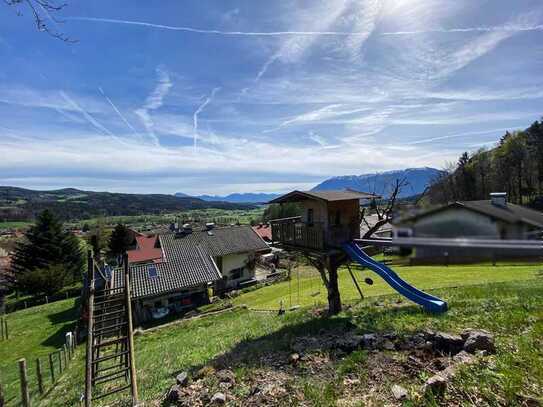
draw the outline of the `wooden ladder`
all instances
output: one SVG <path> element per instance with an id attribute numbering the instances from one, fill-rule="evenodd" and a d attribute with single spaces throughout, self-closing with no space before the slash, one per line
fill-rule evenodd
<path id="1" fill-rule="evenodd" d="M 111 278 L 107 278 L 95 264 L 93 258 L 89 255 L 89 271 L 88 275 L 90 279 L 88 295 L 88 329 L 86 367 L 85 406 L 90 407 L 93 401 L 130 389 L 133 407 L 138 404 L 138 397 L 134 351 L 132 318 L 130 294 L 130 281 L 127 255 L 124 255 L 124 277 L 122 285 L 115 287 L 114 272 L 123 272 L 119 269 L 112 271 Z M 100 277 L 106 283 L 96 288 L 96 276 Z"/>

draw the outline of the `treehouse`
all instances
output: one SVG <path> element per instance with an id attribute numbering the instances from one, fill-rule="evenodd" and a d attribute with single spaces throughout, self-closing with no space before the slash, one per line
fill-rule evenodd
<path id="1" fill-rule="evenodd" d="M 344 243 L 360 237 L 360 200 L 371 200 L 379 197 L 375 195 L 351 190 L 346 191 L 292 191 L 269 202 L 274 204 L 297 203 L 303 208 L 301 216 L 273 220 L 270 222 L 272 227 L 272 241 L 283 246 L 312 251 L 326 251 L 340 247 Z"/>

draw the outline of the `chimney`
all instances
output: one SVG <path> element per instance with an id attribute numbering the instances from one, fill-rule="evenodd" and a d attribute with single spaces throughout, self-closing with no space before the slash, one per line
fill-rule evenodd
<path id="1" fill-rule="evenodd" d="M 508 207 L 507 206 L 507 193 L 505 192 L 494 192 L 490 194 L 490 198 L 492 205 L 504 208 Z"/>

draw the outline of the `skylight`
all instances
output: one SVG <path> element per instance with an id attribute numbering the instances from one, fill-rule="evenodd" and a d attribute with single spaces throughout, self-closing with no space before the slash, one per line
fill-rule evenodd
<path id="1" fill-rule="evenodd" d="M 150 265 L 148 268 L 148 274 L 149 278 L 154 278 L 158 277 L 158 273 L 156 267 L 154 265 Z"/>

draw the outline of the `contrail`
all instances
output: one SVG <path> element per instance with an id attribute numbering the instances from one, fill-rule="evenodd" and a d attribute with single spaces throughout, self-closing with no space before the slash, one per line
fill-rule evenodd
<path id="1" fill-rule="evenodd" d="M 504 131 L 511 130 L 511 128 L 498 128 L 496 129 L 492 129 L 481 131 L 476 131 L 460 133 L 449 135 L 441 136 L 413 141 L 404 143 L 404 144 L 409 145 L 414 145 L 426 143 L 435 141 L 448 139 L 452 138 L 463 137 L 473 135 L 481 135 L 498 131 Z"/>
<path id="2" fill-rule="evenodd" d="M 180 31 L 203 34 L 207 34 L 229 36 L 313 36 L 317 35 L 330 36 L 340 36 L 367 35 L 367 31 L 362 33 L 358 32 L 326 31 L 283 31 L 261 32 L 228 31 L 209 29 L 201 29 L 183 26 L 174 26 L 136 21 L 103 18 L 83 17 L 68 17 L 67 20 L 85 21 L 109 23 L 141 26 L 167 30 Z"/>
<path id="3" fill-rule="evenodd" d="M 218 87 L 217 87 L 212 90 L 212 91 L 209 97 L 206 98 L 204 102 L 200 105 L 194 113 L 193 117 L 194 145 L 194 149 L 196 149 L 197 145 L 198 133 L 198 116 L 213 99 L 217 91 L 218 91 L 222 88 Z"/>
<path id="4" fill-rule="evenodd" d="M 212 29 L 202 29 L 185 26 L 175 26 L 138 21 L 125 20 L 105 18 L 85 17 L 67 17 L 66 20 L 97 22 L 140 26 L 166 30 L 179 31 L 202 34 L 229 36 L 253 36 L 258 37 L 267 36 L 271 37 L 278 36 L 337 36 L 341 37 L 360 36 L 367 36 L 371 31 L 354 32 L 336 31 L 273 31 L 267 32 L 227 31 Z M 457 28 L 441 28 L 412 31 L 402 31 L 375 33 L 376 35 L 385 36 L 392 36 L 413 35 L 429 33 L 451 33 L 504 31 L 509 32 L 536 31 L 543 31 L 543 25 L 534 25 L 530 26 L 516 25 L 506 25 L 504 26 L 492 26 Z"/>
<path id="5" fill-rule="evenodd" d="M 385 36 L 394 36 L 411 35 L 431 33 L 453 33 L 476 32 L 511 32 L 534 31 L 543 31 L 543 25 L 525 26 L 519 26 L 513 25 L 509 26 L 504 26 L 475 27 L 461 28 L 439 29 L 434 29 L 411 31 L 383 32 L 378 35 Z"/>
<path id="6" fill-rule="evenodd" d="M 101 87 L 98 87 L 98 89 L 114 110 L 121 119 L 127 126 L 127 127 L 133 131 L 134 135 L 138 136 L 139 138 L 139 135 L 135 129 L 128 121 L 125 117 L 111 100 L 105 93 Z"/>

